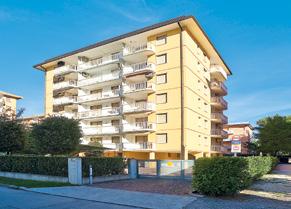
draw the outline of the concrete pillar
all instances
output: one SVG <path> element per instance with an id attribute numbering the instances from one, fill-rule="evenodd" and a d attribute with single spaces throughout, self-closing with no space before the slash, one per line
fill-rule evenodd
<path id="1" fill-rule="evenodd" d="M 68 175 L 69 183 L 73 184 L 80 185 L 83 183 L 82 178 L 82 162 L 81 158 L 68 158 Z"/>
<path id="2" fill-rule="evenodd" d="M 129 175 L 131 179 L 136 179 L 138 176 L 138 161 L 135 159 L 129 159 L 128 168 Z"/>
<path id="3" fill-rule="evenodd" d="M 150 160 L 154 160 L 156 156 L 155 157 L 155 152 L 150 152 L 149 154 L 149 158 Z"/>

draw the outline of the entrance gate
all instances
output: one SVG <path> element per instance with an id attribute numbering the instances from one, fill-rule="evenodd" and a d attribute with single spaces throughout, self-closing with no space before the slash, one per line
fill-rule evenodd
<path id="1" fill-rule="evenodd" d="M 192 177 L 192 172 L 194 164 L 194 160 L 137 160 L 137 176 L 140 178 L 146 177 L 159 178 L 174 178 L 187 179 L 191 179 Z"/>

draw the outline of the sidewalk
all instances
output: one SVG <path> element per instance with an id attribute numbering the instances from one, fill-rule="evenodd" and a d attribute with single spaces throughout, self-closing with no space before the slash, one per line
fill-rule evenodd
<path id="1" fill-rule="evenodd" d="M 68 187 L 41 188 L 26 189 L 26 190 L 36 192 L 53 195 L 68 197 L 79 199 L 94 201 L 104 203 L 112 203 L 125 206 L 134 206 L 139 208 L 156 209 L 180 209 L 184 207 L 192 202 L 198 198 L 190 196 L 167 195 L 142 192 L 137 192 L 114 189 L 96 188 L 85 186 L 76 186 Z"/>

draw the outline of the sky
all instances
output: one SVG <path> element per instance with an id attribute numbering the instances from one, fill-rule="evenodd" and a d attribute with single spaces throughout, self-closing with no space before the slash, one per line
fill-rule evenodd
<path id="1" fill-rule="evenodd" d="M 229 118 L 229 122 L 235 122 L 248 121 L 254 124 L 260 118 L 277 114 L 285 115 L 291 113 L 291 1 L 287 0 L 274 1 L 270 0 L 215 0 L 124 0 L 41 0 L 0 0 L 0 90 L 7 91 L 24 97 L 18 104 L 18 108 L 22 107 L 26 108 L 24 116 L 42 114 L 44 110 L 44 72 L 33 69 L 32 66 L 48 58 L 118 35 L 182 15 L 194 15 L 197 19 L 231 69 L 234 74 L 228 78 L 227 84 L 229 93 L 226 99 L 229 103 L 229 108 L 226 114 Z"/>

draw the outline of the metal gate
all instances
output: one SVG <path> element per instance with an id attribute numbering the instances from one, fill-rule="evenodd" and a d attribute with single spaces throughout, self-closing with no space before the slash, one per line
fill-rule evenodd
<path id="1" fill-rule="evenodd" d="M 172 178 L 191 179 L 192 177 L 192 172 L 194 164 L 194 160 L 137 160 L 137 165 L 138 163 L 137 170 L 137 174 L 139 178 L 143 177 L 162 178 Z"/>

